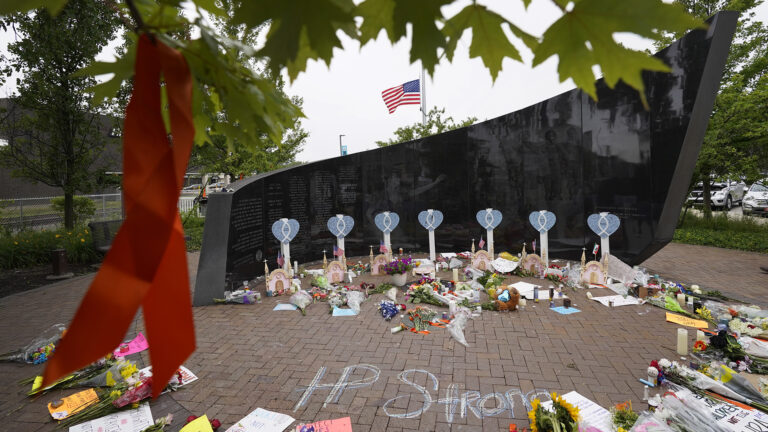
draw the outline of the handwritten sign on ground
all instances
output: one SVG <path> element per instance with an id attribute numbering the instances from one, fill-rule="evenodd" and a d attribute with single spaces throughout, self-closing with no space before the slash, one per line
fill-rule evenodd
<path id="1" fill-rule="evenodd" d="M 123 357 L 132 354 L 140 352 L 148 349 L 149 345 L 143 333 L 139 332 L 137 336 L 132 340 L 126 343 L 121 344 L 114 352 L 115 357 Z"/>
<path id="2" fill-rule="evenodd" d="M 229 428 L 225 432 L 283 432 L 295 420 L 293 417 L 283 414 L 266 410 L 261 408 L 258 408 Z"/>
<path id="3" fill-rule="evenodd" d="M 115 432 L 130 432 L 141 431 L 153 425 L 154 422 L 150 408 L 148 403 L 143 403 L 139 408 L 115 413 L 70 427 L 69 432 L 92 432 L 96 431 Z"/>
<path id="4" fill-rule="evenodd" d="M 48 404 L 48 409 L 52 417 L 57 420 L 62 420 L 98 401 L 98 395 L 93 388 L 79 392 Z"/>
<path id="5" fill-rule="evenodd" d="M 599 302 L 605 306 L 609 306 L 611 299 L 613 302 L 614 307 L 629 305 L 635 305 L 639 304 L 639 300 L 637 298 L 630 296 L 625 297 L 621 295 L 612 295 L 614 296 L 609 296 L 593 297 L 592 299 Z"/>
<path id="6" fill-rule="evenodd" d="M 336 419 L 319 421 L 310 424 L 298 425 L 295 430 L 297 432 L 324 431 L 322 432 L 352 432 L 351 421 L 350 417 Z"/>
<path id="7" fill-rule="evenodd" d="M 708 322 L 687 317 L 666 312 L 666 321 L 685 326 L 697 328 L 708 328 Z"/>

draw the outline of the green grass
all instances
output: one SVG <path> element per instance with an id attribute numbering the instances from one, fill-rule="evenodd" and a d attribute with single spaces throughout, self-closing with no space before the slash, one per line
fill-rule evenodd
<path id="1" fill-rule="evenodd" d="M 716 215 L 709 219 L 688 213 L 681 221 L 674 235 L 673 242 L 709 246 L 758 252 L 768 253 L 768 225 L 762 225 L 752 218 L 736 219 L 728 219 L 724 214 Z"/>
<path id="2" fill-rule="evenodd" d="M 187 213 L 181 215 L 185 235 L 189 238 L 186 242 L 187 250 L 190 251 L 197 251 L 201 249 L 203 231 L 205 220 L 205 218 L 195 216 Z"/>
<path id="3" fill-rule="evenodd" d="M 91 263 L 96 262 L 101 258 L 100 254 L 93 249 L 91 235 L 87 227 L 80 227 L 69 230 L 63 229 L 51 231 L 44 230 L 40 231 L 24 231 L 12 234 L 0 230 L 0 269 L 9 269 L 22 268 L 51 263 L 51 250 L 63 248 L 67 251 L 67 261 L 71 263 Z"/>

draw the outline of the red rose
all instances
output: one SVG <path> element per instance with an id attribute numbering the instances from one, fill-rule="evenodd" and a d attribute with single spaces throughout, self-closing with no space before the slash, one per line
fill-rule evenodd
<path id="1" fill-rule="evenodd" d="M 660 371 L 661 370 L 661 366 L 660 368 L 658 361 L 654 360 L 650 363 L 650 366 L 655 368 Z"/>
<path id="2" fill-rule="evenodd" d="M 197 416 L 193 415 L 192 415 L 188 417 L 187 416 L 186 423 L 189 423 L 195 420 L 196 418 L 197 420 Z"/>
<path id="3" fill-rule="evenodd" d="M 214 431 L 221 427 L 221 422 L 217 419 L 213 419 L 210 421 L 211 425 L 211 426 L 214 430 Z"/>

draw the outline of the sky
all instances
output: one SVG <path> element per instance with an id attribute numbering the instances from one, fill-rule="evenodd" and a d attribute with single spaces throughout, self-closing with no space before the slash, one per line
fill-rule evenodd
<path id="1" fill-rule="evenodd" d="M 420 77 L 420 64 L 410 64 L 409 57 L 410 44 L 407 38 L 392 46 L 383 31 L 376 40 L 361 48 L 359 43 L 340 33 L 344 49 L 336 49 L 330 67 L 323 62 L 310 61 L 306 71 L 286 87 L 287 93 L 304 98 L 303 111 L 306 117 L 301 124 L 310 135 L 297 160 L 308 162 L 339 156 L 339 135 L 344 134 L 343 141 L 350 153 L 376 148 L 375 141 L 390 139 L 397 128 L 421 121 L 421 113 L 418 105 L 401 106 L 390 115 L 381 97 L 383 90 Z M 520 109 L 574 88 L 571 79 L 561 83 L 556 70 L 557 60 L 555 56 L 535 68 L 531 68 L 532 53 L 521 44 L 516 44 L 524 63 L 505 58 L 502 70 L 494 83 L 480 58 L 469 59 L 470 32 L 466 31 L 458 46 L 453 62 L 442 61 L 437 67 L 433 76 L 426 78 L 426 94 L 427 109 L 432 107 L 445 108 L 446 114 L 458 121 L 470 117 L 483 121 Z M 480 2 L 533 35 L 539 36 L 562 14 L 552 1 L 534 0 L 526 11 L 521 1 L 489 0 Z M 635 49 L 652 49 L 651 42 L 632 35 L 615 35 L 616 39 Z M 444 16 L 451 17 L 470 2 L 462 1 L 443 8 Z M 757 9 L 757 19 L 768 22 L 768 2 Z M 98 56 L 100 60 L 111 61 L 114 42 Z M 0 96 L 4 97 L 12 93 L 15 86 L 11 79 L 0 91 Z M 0 34 L 0 48 L 4 51 L 13 34 Z"/>

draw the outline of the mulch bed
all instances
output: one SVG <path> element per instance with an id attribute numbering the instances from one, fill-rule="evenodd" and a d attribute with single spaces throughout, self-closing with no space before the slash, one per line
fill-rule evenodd
<path id="1" fill-rule="evenodd" d="M 21 269 L 3 270 L 0 274 L 0 298 L 53 283 L 58 282 L 46 279 L 48 275 L 52 274 L 52 266 L 49 264 Z M 98 270 L 93 264 L 68 264 L 68 270 L 78 276 L 95 272 Z"/>

